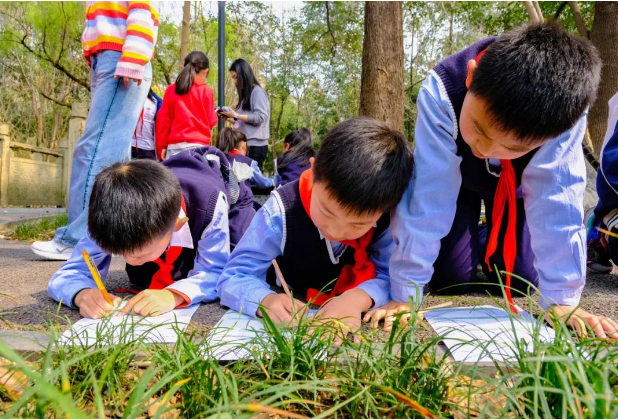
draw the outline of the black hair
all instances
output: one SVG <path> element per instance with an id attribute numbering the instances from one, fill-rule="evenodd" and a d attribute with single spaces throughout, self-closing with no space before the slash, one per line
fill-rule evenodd
<path id="1" fill-rule="evenodd" d="M 325 135 L 313 166 L 315 183 L 323 182 L 327 191 L 345 209 L 359 215 L 387 211 L 395 207 L 400 200 L 409 183 L 414 165 L 411 148 L 403 134 L 388 127 L 384 122 L 368 117 L 357 117 L 338 124 Z"/>
<path id="2" fill-rule="evenodd" d="M 501 36 L 489 46 L 479 62 L 468 91 L 484 100 L 493 124 L 503 131 L 516 135 L 522 144 L 529 144 L 555 137 L 571 128 L 582 115 L 586 108 L 594 103 L 601 72 L 601 61 L 597 51 L 590 41 L 571 34 L 555 21 L 518 26 Z"/>
<path id="3" fill-rule="evenodd" d="M 178 179 L 169 169 L 157 162 L 149 160 L 133 160 L 129 162 L 119 162 L 108 167 L 98 174 L 94 183 L 89 203 L 88 220 L 88 229 L 92 240 L 108 253 L 119 254 L 136 251 L 149 244 L 154 240 L 171 231 L 174 227 L 180 211 L 181 203 L 181 192 Z"/>
<path id="4" fill-rule="evenodd" d="M 186 94 L 191 88 L 194 82 L 194 79 L 197 73 L 205 69 L 209 69 L 209 60 L 203 52 L 199 51 L 192 51 L 184 58 L 184 66 L 176 80 L 175 93 L 178 95 Z"/>
<path id="5" fill-rule="evenodd" d="M 294 160 L 298 160 L 299 166 L 306 166 L 310 158 L 315 156 L 315 152 L 313 146 L 313 142 L 311 132 L 306 128 L 302 128 L 299 130 L 294 130 L 287 135 L 284 140 L 284 144 L 289 144 L 289 149 L 283 153 L 282 157 L 277 163 L 277 169 L 284 169 L 288 164 Z"/>
<path id="6" fill-rule="evenodd" d="M 260 85 L 249 63 L 243 59 L 237 59 L 230 66 L 229 71 L 234 71 L 237 75 L 237 82 L 236 87 L 239 100 L 236 109 L 240 109 L 251 110 L 251 94 L 255 85 L 260 86 Z"/>
<path id="7" fill-rule="evenodd" d="M 225 127 L 218 133 L 217 138 L 216 147 L 218 148 L 227 156 L 243 142 L 247 141 L 245 134 L 240 131 L 231 128 Z"/>

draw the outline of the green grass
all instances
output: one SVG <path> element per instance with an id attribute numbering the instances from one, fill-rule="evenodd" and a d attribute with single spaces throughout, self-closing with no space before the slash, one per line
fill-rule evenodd
<path id="1" fill-rule="evenodd" d="M 56 229 L 69 223 L 67 214 L 61 214 L 56 216 L 42 218 L 34 221 L 20 223 L 5 233 L 5 238 L 10 239 L 24 241 L 49 240 L 53 238 Z"/>
<path id="2" fill-rule="evenodd" d="M 253 357 L 233 363 L 221 364 L 211 356 L 214 350 L 207 339 L 194 333 L 181 335 L 175 346 L 144 344 L 140 339 L 113 346 L 61 346 L 57 344 L 58 326 L 50 325 L 51 343 L 46 354 L 28 358 L 17 354 L 0 341 L 0 355 L 7 360 L 10 371 L 28 378 L 28 385 L 23 387 L 21 396 L 12 399 L 10 390 L 0 386 L 0 413 L 5 417 L 92 417 L 243 418 L 256 417 L 376 418 L 471 417 L 541 418 L 616 418 L 618 414 L 618 346 L 613 342 L 594 339 L 578 340 L 565 325 L 556 321 L 556 340 L 550 343 L 536 342 L 533 354 L 518 348 L 516 360 L 506 366 L 496 364 L 497 373 L 489 374 L 479 367 L 449 364 L 437 354 L 440 337 L 427 338 L 426 325 L 413 322 L 390 333 L 365 331 L 359 345 L 349 340 L 339 347 L 332 347 L 332 327 L 312 325 L 308 320 L 295 329 L 281 329 L 265 318 L 265 333 L 244 347 Z"/>

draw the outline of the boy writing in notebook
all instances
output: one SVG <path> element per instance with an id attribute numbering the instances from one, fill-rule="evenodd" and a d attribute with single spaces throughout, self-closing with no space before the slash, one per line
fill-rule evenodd
<path id="1" fill-rule="evenodd" d="M 585 229 L 583 225 L 583 200 L 586 172 L 581 142 L 585 132 L 587 109 L 594 101 L 600 77 L 601 61 L 591 43 L 570 34 L 555 22 L 520 26 L 497 38 L 485 39 L 442 61 L 430 72 L 419 93 L 415 154 L 417 168 L 413 182 L 395 212 L 392 229 L 397 247 L 390 264 L 392 302 L 373 318 L 386 317 L 389 328 L 393 313 L 407 306 L 402 304 L 428 284 L 435 290 L 449 293 L 465 291 L 475 280 L 477 264 L 481 263 L 489 282 L 499 283 L 493 266 L 503 273 L 507 295 L 529 291 L 528 284 L 505 273 L 515 273 L 539 288 L 542 306 L 579 329 L 585 320 L 599 337 L 618 337 L 615 322 L 577 308 L 585 282 L 586 256 Z M 488 221 L 486 231 L 478 227 L 481 199 L 485 204 Z M 488 290 L 500 293 L 500 287 Z"/>
<path id="2" fill-rule="evenodd" d="M 295 294 L 322 306 L 319 317 L 341 319 L 352 331 L 360 327 L 360 315 L 371 308 L 389 302 L 389 283 L 388 262 L 394 246 L 389 229 L 389 212 L 399 201 L 410 178 L 413 166 L 411 150 L 402 134 L 390 129 L 383 123 L 370 118 L 356 118 L 338 124 L 325 135 L 317 157 L 311 158 L 312 166 L 300 178 L 272 192 L 271 197 L 257 213 L 231 257 L 217 285 L 222 305 L 253 316 L 261 316 L 265 310 L 276 321 L 292 321 L 294 304 L 286 294 L 274 292 L 269 286 L 275 281 L 271 263 L 275 258 L 284 277 Z M 303 304 L 298 300 L 294 308 L 299 309 Z"/>
<path id="3" fill-rule="evenodd" d="M 230 246 L 236 245 L 254 214 L 252 203 L 253 197 L 249 189 L 235 180 L 225 156 L 215 147 L 202 147 L 179 153 L 161 164 L 150 160 L 139 160 L 115 164 L 103 170 L 96 178 L 89 204 L 87 235 L 78 244 L 73 254 L 51 278 L 48 288 L 51 297 L 66 305 L 80 310 L 81 315 L 91 318 L 100 318 L 112 312 L 120 301 L 116 297 L 110 305 L 97 288 L 82 254 L 85 249 L 96 265 L 103 279 L 107 276 L 112 254 L 122 255 L 127 263 L 126 270 L 130 281 L 136 289 L 146 289 L 129 301 L 122 311 L 146 315 L 156 315 L 201 301 L 211 301 L 217 298 L 215 284 L 229 256 Z"/>

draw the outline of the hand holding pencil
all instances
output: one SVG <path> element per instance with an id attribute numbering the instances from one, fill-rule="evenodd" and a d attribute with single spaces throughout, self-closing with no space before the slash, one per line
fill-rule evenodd
<path id="1" fill-rule="evenodd" d="M 290 290 L 275 259 L 272 263 L 278 278 L 285 293 L 273 293 L 266 296 L 261 302 L 261 307 L 265 310 L 275 323 L 288 323 L 299 317 L 304 317 L 308 310 L 308 306 L 299 300 L 293 298 Z M 255 313 L 259 316 L 263 316 L 261 308 Z"/>
<path id="2" fill-rule="evenodd" d="M 106 290 L 96 266 L 91 258 L 84 249 L 82 255 L 85 261 L 88 266 L 97 288 L 86 288 L 78 292 L 73 299 L 74 303 L 80 310 L 80 314 L 85 317 L 96 319 L 101 318 L 110 314 L 114 311 L 121 302 L 120 298 L 109 294 Z"/>

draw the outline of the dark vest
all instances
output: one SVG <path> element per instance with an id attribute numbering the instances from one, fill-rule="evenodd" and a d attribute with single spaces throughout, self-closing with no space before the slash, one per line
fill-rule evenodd
<path id="1" fill-rule="evenodd" d="M 467 68 L 467 63 L 477 57 L 479 53 L 488 48 L 497 38 L 491 37 L 480 41 L 442 61 L 433 69 L 439 77 L 444 86 L 455 113 L 457 126 L 459 127 L 459 120 L 464 100 L 468 90 L 466 86 Z M 457 154 L 463 158 L 460 166 L 462 178 L 462 188 L 493 197 L 499 178 L 491 174 L 487 170 L 486 161 L 475 157 L 472 153 L 470 148 L 461 136 L 461 132 L 458 128 L 457 147 Z M 523 171 L 538 149 L 535 149 L 520 158 L 511 161 L 516 174 L 516 184 L 519 188 Z M 499 174 L 501 170 L 499 166 L 490 166 L 492 172 Z"/>
<path id="2" fill-rule="evenodd" d="M 174 281 L 185 279 L 193 267 L 199 241 L 204 230 L 211 223 L 220 192 L 225 192 L 230 209 L 228 213 L 230 234 L 230 243 L 236 245 L 244 233 L 255 213 L 252 206 L 253 196 L 249 188 L 243 185 L 239 185 L 231 173 L 228 160 L 220 150 L 214 147 L 201 147 L 182 152 L 166 160 L 163 165 L 167 167 L 175 174 L 179 181 L 182 194 L 185 202 L 186 212 L 193 242 L 193 249 L 183 248 L 182 252 L 173 265 L 172 277 Z M 140 266 L 126 265 L 126 271 L 132 283 L 145 288 L 149 285 L 153 275 L 160 267 L 153 262 L 149 262 Z M 218 161 L 205 159 L 209 155 L 218 158 Z"/>
<path id="3" fill-rule="evenodd" d="M 299 191 L 299 182 L 297 180 L 275 190 L 280 196 L 283 204 L 285 221 L 284 225 L 286 238 L 283 254 L 276 259 L 287 283 L 297 291 L 303 293 L 301 297 L 304 298 L 304 294 L 309 287 L 321 290 L 328 285 L 326 290 L 330 290 L 335 284 L 334 280 L 338 278 L 344 265 L 349 264 L 354 264 L 353 249 L 348 246 L 339 259 L 339 264 L 333 264 L 329 256 L 325 238 L 321 240 L 319 231 L 308 216 L 302 204 Z M 371 244 L 389 227 L 390 219 L 388 212 L 378 220 Z M 267 277 L 270 283 L 274 284 L 275 274 L 271 266 Z"/>
<path id="4" fill-rule="evenodd" d="M 298 159 L 292 159 L 286 166 L 282 168 L 278 168 L 277 171 L 281 179 L 279 186 L 282 186 L 299 179 L 301 174 L 305 171 L 311 167 L 310 163 L 300 166 Z M 278 162 L 280 161 L 283 155 L 278 157 Z"/>

